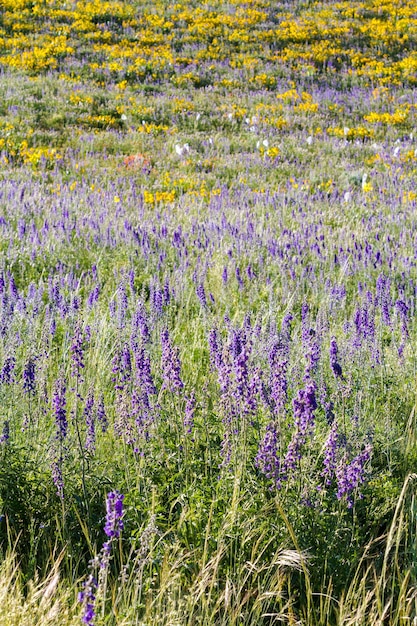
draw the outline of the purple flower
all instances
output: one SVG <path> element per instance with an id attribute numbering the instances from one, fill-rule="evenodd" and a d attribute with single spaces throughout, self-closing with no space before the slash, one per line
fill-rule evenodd
<path id="1" fill-rule="evenodd" d="M 285 344 L 288 345 L 290 341 L 291 329 L 291 323 L 293 319 L 293 315 L 291 313 L 287 313 L 282 320 L 281 329 L 282 338 Z"/>
<path id="2" fill-rule="evenodd" d="M 136 379 L 143 396 L 147 396 L 156 394 L 156 390 L 151 371 L 151 363 L 149 355 L 145 353 L 145 349 L 141 346 L 140 347 L 135 345 L 134 349 L 134 353 L 136 369 Z"/>
<path id="3" fill-rule="evenodd" d="M 346 495 L 348 508 L 352 508 L 353 504 L 352 492 L 365 481 L 365 465 L 370 459 L 372 447 L 369 443 L 361 453 L 354 458 L 350 463 L 346 463 L 346 454 L 340 461 L 336 469 L 336 476 L 338 489 L 337 493 L 337 497 L 340 501 Z"/>
<path id="4" fill-rule="evenodd" d="M 255 461 L 255 465 L 268 479 L 272 480 L 278 490 L 281 486 L 282 477 L 281 472 L 281 464 L 278 452 L 278 437 L 276 428 L 274 422 L 270 422 L 267 427 L 265 435 L 259 446 L 258 452 Z"/>
<path id="5" fill-rule="evenodd" d="M 36 390 L 35 371 L 35 361 L 33 358 L 29 358 L 24 367 L 23 374 L 23 388 L 24 392 L 30 395 L 34 395 Z"/>
<path id="6" fill-rule="evenodd" d="M 397 300 L 395 304 L 395 308 L 399 317 L 401 321 L 401 326 L 403 338 L 404 339 L 408 338 L 409 334 L 408 327 L 408 318 L 409 308 L 403 300 Z"/>
<path id="7" fill-rule="evenodd" d="M 382 318 L 385 325 L 390 326 L 391 324 L 390 313 L 392 306 L 392 302 L 390 294 L 390 281 L 388 277 L 383 274 L 380 274 L 377 280 L 376 285 L 376 303 L 380 305 L 382 313 Z"/>
<path id="8" fill-rule="evenodd" d="M 244 282 L 241 276 L 241 272 L 239 267 L 237 266 L 236 265 L 235 272 L 236 278 L 240 289 L 243 289 L 244 285 Z"/>
<path id="9" fill-rule="evenodd" d="M 0 372 L 0 383 L 5 384 L 11 384 L 14 380 L 14 373 L 13 373 L 15 366 L 16 361 L 14 357 L 6 357 L 5 361 L 2 368 Z"/>
<path id="10" fill-rule="evenodd" d="M 140 330 L 139 331 L 143 341 L 148 342 L 150 338 L 150 333 L 148 324 L 144 308 L 143 303 L 140 303 L 137 310 L 133 320 L 133 325 L 134 331 Z M 136 337 L 136 331 L 135 334 Z"/>
<path id="11" fill-rule="evenodd" d="M 84 358 L 84 343 L 85 339 L 80 327 L 81 326 L 77 326 L 74 337 L 73 337 L 71 346 L 72 368 L 72 375 L 79 379 L 81 382 L 81 370 L 85 367 Z"/>
<path id="12" fill-rule="evenodd" d="M 124 495 L 119 493 L 118 491 L 113 491 L 108 493 L 106 503 L 106 518 L 104 530 L 105 534 L 111 539 L 119 538 L 124 526 L 123 523 L 123 503 Z"/>
<path id="13" fill-rule="evenodd" d="M 162 290 L 157 286 L 152 289 L 151 294 L 151 301 L 153 310 L 158 317 L 162 314 L 163 310 L 164 300 L 164 295 Z"/>
<path id="14" fill-rule="evenodd" d="M 108 422 L 105 410 L 104 399 L 104 397 L 102 393 L 96 405 L 96 410 L 97 420 L 101 426 L 102 432 L 106 432 L 108 426 Z"/>
<path id="15" fill-rule="evenodd" d="M 196 293 L 200 301 L 202 307 L 205 308 L 207 307 L 207 299 L 204 287 L 205 286 L 201 283 L 197 286 Z"/>
<path id="16" fill-rule="evenodd" d="M 6 444 L 9 442 L 10 436 L 10 430 L 9 421 L 7 420 L 6 419 L 3 425 L 2 433 L 0 436 L 0 444 Z"/>
<path id="17" fill-rule="evenodd" d="M 293 405 L 294 421 L 296 429 L 290 441 L 284 461 L 283 465 L 286 471 L 291 470 L 295 470 L 298 462 L 301 458 L 301 448 L 306 443 L 307 437 L 314 429 L 314 412 L 317 407 L 315 392 L 315 385 L 313 381 L 309 379 L 304 389 L 299 390 L 297 397 L 293 399 Z"/>
<path id="18" fill-rule="evenodd" d="M 66 438 L 68 423 L 67 425 L 66 402 L 66 386 L 63 379 L 58 379 L 55 384 L 53 399 L 52 401 L 53 409 L 57 431 L 57 437 L 61 442 Z"/>
<path id="19" fill-rule="evenodd" d="M 336 340 L 333 336 L 330 343 L 330 365 L 334 375 L 337 379 L 342 377 L 342 368 L 338 361 L 338 348 Z"/>
<path id="20" fill-rule="evenodd" d="M 182 389 L 184 385 L 181 379 L 180 373 L 181 371 L 181 366 L 178 352 L 178 348 L 174 348 L 171 344 L 168 330 L 164 329 L 161 334 L 162 352 L 162 361 L 163 383 L 162 388 L 171 390 L 178 389 Z"/>
<path id="21" fill-rule="evenodd" d="M 89 295 L 87 301 L 87 303 L 90 308 L 94 306 L 94 304 L 98 301 L 100 293 L 100 288 L 98 284 L 92 289 L 92 290 Z"/>
<path id="22" fill-rule="evenodd" d="M 82 622 L 88 626 L 94 626 L 95 610 L 95 606 L 97 585 L 97 581 L 94 576 L 90 574 L 87 580 L 83 584 L 83 589 L 78 595 L 78 601 L 82 604 L 83 608 Z"/>
<path id="23" fill-rule="evenodd" d="M 271 394 L 271 398 L 273 405 L 273 409 L 276 414 L 284 410 L 287 399 L 287 390 L 288 386 L 287 379 L 287 372 L 288 360 L 285 355 L 283 347 L 276 343 L 269 352 L 269 360 L 271 372 L 270 376 Z"/>
<path id="24" fill-rule="evenodd" d="M 324 468 L 321 474 L 321 476 L 325 479 L 325 483 L 328 487 L 331 483 L 331 480 L 335 473 L 336 465 L 336 457 L 338 445 L 338 426 L 336 421 L 334 421 L 331 427 L 330 432 L 325 444 L 325 451 L 323 463 Z"/>
<path id="25" fill-rule="evenodd" d="M 120 391 L 124 389 L 127 383 L 131 380 L 132 372 L 132 366 L 131 353 L 128 344 L 124 344 L 123 348 L 117 352 L 112 362 L 113 367 L 112 370 L 115 375 L 112 380 L 115 384 L 115 389 Z"/>

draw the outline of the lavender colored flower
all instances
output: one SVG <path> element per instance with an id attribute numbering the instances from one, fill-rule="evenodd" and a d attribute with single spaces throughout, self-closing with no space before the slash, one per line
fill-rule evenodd
<path id="1" fill-rule="evenodd" d="M 97 581 L 91 573 L 87 580 L 83 584 L 83 589 L 78 595 L 78 599 L 81 604 L 83 608 L 82 621 L 86 626 L 94 626 L 95 610 L 96 595 L 97 587 L 98 586 Z"/>
<path id="2" fill-rule="evenodd" d="M 222 363 L 222 349 L 221 342 L 217 328 L 212 328 L 209 333 L 208 340 L 211 361 L 214 366 L 219 369 Z"/>
<path id="3" fill-rule="evenodd" d="M 338 348 L 337 343 L 335 337 L 332 337 L 330 344 L 330 365 L 334 375 L 337 378 L 342 378 L 342 368 L 338 361 Z"/>
<path id="4" fill-rule="evenodd" d="M 163 302 L 166 306 L 170 303 L 172 295 L 174 295 L 175 294 L 171 294 L 170 285 L 169 286 L 168 278 L 165 282 L 163 290 Z"/>
<path id="5" fill-rule="evenodd" d="M 270 376 L 271 396 L 273 411 L 277 414 L 284 410 L 287 399 L 287 391 L 288 387 L 287 378 L 287 373 L 288 359 L 285 354 L 285 350 L 279 344 L 275 344 L 271 349 L 269 353 L 269 360 L 271 373 Z"/>
<path id="6" fill-rule="evenodd" d="M 152 289 L 151 296 L 151 301 L 153 310 L 158 317 L 162 314 L 163 310 L 164 300 L 164 295 L 162 291 L 159 287 L 155 287 Z"/>
<path id="7" fill-rule="evenodd" d="M 335 474 L 336 466 L 336 457 L 338 445 L 338 425 L 336 421 L 334 421 L 331 427 L 330 432 L 325 444 L 325 450 L 323 464 L 324 468 L 321 474 L 321 476 L 325 479 L 325 483 L 328 487 L 331 483 L 332 478 Z"/>
<path id="8" fill-rule="evenodd" d="M 336 476 L 338 489 L 337 493 L 337 497 L 340 501 L 346 495 L 348 508 L 352 508 L 353 504 L 353 492 L 358 486 L 364 482 L 365 478 L 365 468 L 366 464 L 370 459 L 372 448 L 370 444 L 367 444 L 362 452 L 358 455 L 349 463 L 346 462 L 346 454 L 340 461 L 336 469 Z"/>
<path id="9" fill-rule="evenodd" d="M 132 365 L 131 352 L 128 344 L 124 344 L 123 348 L 118 350 L 112 362 L 112 370 L 115 375 L 112 380 L 115 384 L 115 389 L 120 391 L 124 389 L 127 384 L 131 379 L 132 375 Z"/>
<path id="10" fill-rule="evenodd" d="M 395 304 L 395 308 L 399 317 L 401 321 L 401 327 L 403 338 L 404 339 L 408 338 L 409 334 L 408 327 L 408 318 L 409 308 L 403 300 L 397 300 Z"/>
<path id="11" fill-rule="evenodd" d="M 103 433 L 107 431 L 108 425 L 108 421 L 105 409 L 104 398 L 103 394 L 101 394 L 99 399 L 97 403 L 96 404 L 96 415 L 98 423 L 101 425 L 101 429 Z"/>
<path id="12" fill-rule="evenodd" d="M 67 434 L 68 422 L 67 424 L 66 401 L 66 386 L 63 379 L 58 379 L 55 384 L 54 394 L 52 400 L 53 410 L 57 431 L 57 439 L 62 442 L 65 438 Z"/>
<path id="13" fill-rule="evenodd" d="M 94 286 L 87 299 L 87 303 L 90 308 L 92 308 L 97 301 L 98 301 L 100 293 L 100 288 L 98 284 Z"/>
<path id="14" fill-rule="evenodd" d="M 2 368 L 0 372 L 0 383 L 5 384 L 11 384 L 14 380 L 14 370 L 16 361 L 14 357 L 6 357 Z"/>
<path id="15" fill-rule="evenodd" d="M 79 325 L 77 325 L 74 336 L 72 339 L 71 349 L 72 365 L 72 375 L 79 379 L 81 382 L 81 370 L 85 368 L 84 355 L 84 343 L 85 341 L 83 333 Z"/>
<path id="16" fill-rule="evenodd" d="M 23 388 L 24 392 L 30 395 L 34 395 L 36 390 L 35 369 L 35 361 L 31 356 L 26 363 L 23 370 Z"/>
<path id="17" fill-rule="evenodd" d="M 9 291 L 11 298 L 15 301 L 19 299 L 19 294 L 15 280 L 12 274 L 9 274 Z"/>
<path id="18" fill-rule="evenodd" d="M 258 452 L 255 461 L 255 465 L 268 479 L 272 480 L 276 488 L 279 489 L 282 483 L 281 464 L 278 451 L 278 437 L 276 427 L 274 422 L 270 422 L 266 429 L 265 435 L 259 446 Z"/>
<path id="19" fill-rule="evenodd" d="M 302 338 L 303 344 L 309 344 L 310 335 L 309 316 L 309 308 L 306 302 L 304 302 L 301 309 L 301 318 L 302 334 Z"/>
<path id="20" fill-rule="evenodd" d="M 153 379 L 151 369 L 151 363 L 149 355 L 147 354 L 142 346 L 135 346 L 134 351 L 136 370 L 136 379 L 143 396 L 147 396 L 156 394 L 156 390 Z"/>
<path id="21" fill-rule="evenodd" d="M 5 420 L 0 438 L 0 444 L 6 444 L 9 442 L 10 438 L 10 428 L 9 421 Z"/>
<path id="22" fill-rule="evenodd" d="M 229 352 L 232 358 L 232 366 L 235 378 L 235 384 L 233 392 L 234 397 L 238 401 L 244 402 L 246 398 L 249 378 L 248 361 L 249 359 L 250 347 L 247 343 L 244 331 L 237 329 L 232 330 L 229 345 Z"/>
<path id="23" fill-rule="evenodd" d="M 162 354 L 163 388 L 171 390 L 178 389 L 182 389 L 184 385 L 180 375 L 181 370 L 181 366 L 177 348 L 174 348 L 171 343 L 168 330 L 164 329 L 161 334 Z"/>
<path id="24" fill-rule="evenodd" d="M 281 326 L 281 333 L 284 344 L 288 346 L 290 342 L 291 328 L 291 323 L 293 320 L 293 316 L 291 313 L 287 313 L 283 318 Z"/>
<path id="25" fill-rule="evenodd" d="M 124 526 L 123 523 L 123 505 L 124 495 L 119 493 L 118 491 L 113 491 L 108 493 L 106 503 L 106 519 L 104 529 L 105 534 L 111 539 L 115 539 L 119 538 Z"/>
<path id="26" fill-rule="evenodd" d="M 390 281 L 388 277 L 383 274 L 380 274 L 377 280 L 376 285 L 376 303 L 380 305 L 382 313 L 382 318 L 385 325 L 391 326 L 391 321 L 390 314 L 392 306 L 392 302 L 390 294 Z"/>
<path id="27" fill-rule="evenodd" d="M 135 272 L 133 268 L 132 267 L 129 271 L 128 278 L 129 276 L 129 284 L 132 295 L 135 295 Z"/>
<path id="28" fill-rule="evenodd" d="M 309 379 L 304 389 L 299 390 L 297 397 L 293 399 L 293 407 L 295 430 L 288 446 L 287 452 L 283 464 L 286 472 L 295 470 L 297 465 L 301 458 L 301 450 L 307 439 L 307 435 L 313 431 L 314 427 L 314 412 L 317 407 L 315 392 L 315 385 L 313 381 Z"/>
<path id="29" fill-rule="evenodd" d="M 235 273 L 239 288 L 242 289 L 243 289 L 244 285 L 244 282 L 242 278 L 240 268 L 237 266 L 236 265 L 235 272 Z"/>
<path id="30" fill-rule="evenodd" d="M 205 286 L 201 283 L 197 286 L 196 293 L 200 301 L 202 307 L 205 308 L 207 307 L 207 299 L 204 287 Z"/>
<path id="31" fill-rule="evenodd" d="M 143 303 L 140 302 L 133 320 L 133 327 L 135 331 L 139 330 L 141 336 L 143 341 L 148 342 L 150 338 L 149 326 L 147 321 Z"/>

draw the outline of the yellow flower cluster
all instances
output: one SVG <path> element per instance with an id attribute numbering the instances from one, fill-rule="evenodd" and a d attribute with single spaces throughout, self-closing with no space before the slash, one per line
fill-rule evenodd
<path id="1" fill-rule="evenodd" d="M 276 21 L 269 19 L 275 7 L 273 1 L 225 3 L 221 0 L 214 0 L 208 5 L 194 6 L 181 1 L 174 3 L 158 0 L 154 3 L 137 3 L 114 0 L 75 0 L 69 5 L 56 0 L 0 0 L 0 11 L 2 15 L 0 63 L 36 74 L 66 64 L 61 61 L 75 59 L 85 44 L 92 46 L 96 59 L 92 60 L 89 67 L 110 72 L 118 78 L 122 90 L 129 83 L 151 79 L 171 80 L 176 86 L 201 86 L 204 82 L 199 70 L 202 63 L 224 61 L 233 69 L 240 68 L 244 70 L 243 80 L 255 89 L 275 89 L 279 82 L 274 67 L 277 62 L 307 73 L 326 71 L 335 72 L 342 66 L 350 70 L 352 75 L 363 80 L 381 85 L 417 82 L 417 54 L 415 50 L 417 31 L 416 2 L 399 3 L 395 0 L 364 0 L 353 5 L 350 1 L 301 3 L 293 13 L 282 11 Z M 233 78 L 221 76 L 217 79 L 225 85 Z M 81 65 L 79 71 L 72 66 L 70 72 L 85 72 L 87 68 Z"/>

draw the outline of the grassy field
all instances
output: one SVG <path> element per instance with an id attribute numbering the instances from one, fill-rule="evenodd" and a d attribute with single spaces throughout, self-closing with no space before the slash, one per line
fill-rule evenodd
<path id="1" fill-rule="evenodd" d="M 0 0 L 0 623 L 4 626 L 268 626 L 274 624 L 317 626 L 403 626 L 417 623 L 417 326 L 415 322 L 417 303 L 417 3 L 380 0 L 274 2 L 270 0 L 233 0 L 226 2 Z"/>

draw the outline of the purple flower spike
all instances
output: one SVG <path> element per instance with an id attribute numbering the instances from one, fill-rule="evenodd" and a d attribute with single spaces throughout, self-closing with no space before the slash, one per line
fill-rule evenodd
<path id="1" fill-rule="evenodd" d="M 268 479 L 272 480 L 278 490 L 281 486 L 281 482 L 283 477 L 281 474 L 281 464 L 278 451 L 279 448 L 277 431 L 274 423 L 272 421 L 267 427 L 265 435 L 259 446 L 258 453 L 255 459 L 255 465 Z"/>
<path id="2" fill-rule="evenodd" d="M 34 395 L 36 390 L 35 371 L 35 362 L 33 358 L 29 358 L 24 368 L 23 373 L 23 388 L 24 392 L 30 395 Z"/>
<path id="3" fill-rule="evenodd" d="M 0 436 L 0 444 L 6 444 L 9 442 L 10 436 L 10 431 L 9 422 L 7 419 L 4 423 L 2 433 Z"/>
<path id="4" fill-rule="evenodd" d="M 334 375 L 337 379 L 342 377 L 342 368 L 338 361 L 338 348 L 336 340 L 333 336 L 330 345 L 330 365 Z"/>
<path id="5" fill-rule="evenodd" d="M 85 367 L 84 358 L 84 337 L 80 327 L 77 326 L 74 336 L 72 340 L 71 350 L 72 362 L 72 374 L 81 381 L 81 370 Z"/>
<path id="6" fill-rule="evenodd" d="M 124 495 L 119 493 L 118 491 L 114 491 L 107 494 L 106 509 L 106 520 L 104 530 L 105 534 L 111 539 L 120 537 L 120 533 L 123 529 L 124 525 L 122 520 L 123 516 L 123 503 Z"/>
<path id="7" fill-rule="evenodd" d="M 0 383 L 7 384 L 11 384 L 14 380 L 14 376 L 13 371 L 15 367 L 16 362 L 14 357 L 6 357 L 3 367 L 0 372 Z"/>
<path id="8" fill-rule="evenodd" d="M 182 389 L 184 385 L 180 375 L 181 365 L 178 353 L 178 348 L 174 348 L 171 344 L 168 330 L 164 329 L 161 335 L 162 351 L 162 365 L 164 381 L 162 387 L 171 390 L 176 389 Z"/>
<path id="9" fill-rule="evenodd" d="M 340 501 L 346 495 L 348 508 L 353 508 L 353 500 L 352 493 L 357 487 L 365 481 L 365 465 L 370 459 L 372 447 L 369 443 L 361 453 L 354 458 L 351 462 L 346 464 L 346 458 L 343 458 L 336 469 L 336 475 L 338 488 L 337 497 Z"/>
<path id="10" fill-rule="evenodd" d="M 62 379 L 58 379 L 55 384 L 55 389 L 52 404 L 53 402 L 53 410 L 55 417 L 57 432 L 57 438 L 62 442 L 65 438 L 67 434 L 67 427 L 68 429 L 66 410 L 66 387 L 65 383 Z"/>
<path id="11" fill-rule="evenodd" d="M 97 585 L 97 581 L 91 573 L 90 575 L 83 585 L 83 591 L 79 592 L 78 598 L 79 602 L 83 604 L 83 609 L 82 622 L 88 626 L 94 626 L 95 610 L 95 606 Z"/>
<path id="12" fill-rule="evenodd" d="M 325 451 L 323 463 L 324 468 L 321 474 L 324 479 L 327 486 L 331 486 L 332 477 L 334 476 L 336 467 L 336 457 L 338 445 L 338 425 L 336 421 L 334 421 L 330 430 L 330 432 L 325 445 Z"/>

